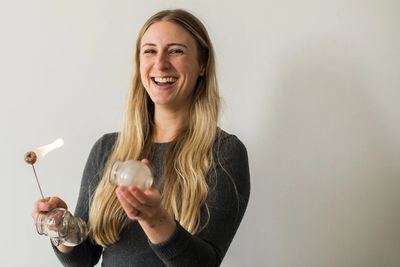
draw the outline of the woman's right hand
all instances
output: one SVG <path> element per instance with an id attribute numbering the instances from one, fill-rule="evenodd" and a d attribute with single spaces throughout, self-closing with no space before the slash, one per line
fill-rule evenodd
<path id="1" fill-rule="evenodd" d="M 63 208 L 68 210 L 67 204 L 60 198 L 55 196 L 56 197 L 48 197 L 44 199 L 40 199 L 35 202 L 34 205 L 34 209 L 32 213 L 32 217 L 35 224 L 36 224 L 37 218 L 40 212 L 48 212 L 56 208 Z M 56 248 L 61 252 L 66 253 L 70 252 L 73 248 L 74 247 L 68 247 L 61 244 Z"/>
<path id="2" fill-rule="evenodd" d="M 68 208 L 66 204 L 63 200 L 58 197 L 54 196 L 56 197 L 48 197 L 44 199 L 37 200 L 34 204 L 34 209 L 32 213 L 32 217 L 35 224 L 39 213 L 43 212 L 47 212 L 52 210 L 56 208 L 61 208 L 68 209 Z"/>

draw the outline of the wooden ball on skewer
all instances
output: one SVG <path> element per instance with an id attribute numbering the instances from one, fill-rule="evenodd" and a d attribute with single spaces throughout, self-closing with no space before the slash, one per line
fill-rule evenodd
<path id="1" fill-rule="evenodd" d="M 24 157 L 25 162 L 32 165 L 37 161 L 37 156 L 35 152 L 31 151 L 30 151 L 26 153 Z"/>

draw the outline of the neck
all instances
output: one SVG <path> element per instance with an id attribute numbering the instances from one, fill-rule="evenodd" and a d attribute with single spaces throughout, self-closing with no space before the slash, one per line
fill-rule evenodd
<path id="1" fill-rule="evenodd" d="M 159 107 L 156 106 L 154 115 L 155 129 L 153 141 L 159 143 L 163 143 L 172 141 L 178 135 L 180 131 L 185 125 L 187 121 L 188 117 L 188 110 L 170 110 Z"/>

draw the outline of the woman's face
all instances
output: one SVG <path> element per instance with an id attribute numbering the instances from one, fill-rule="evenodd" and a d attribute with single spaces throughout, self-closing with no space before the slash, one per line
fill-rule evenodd
<path id="1" fill-rule="evenodd" d="M 165 21 L 161 21 L 153 24 L 149 27 L 141 39 L 140 48 L 140 72 L 141 80 L 148 94 L 156 106 L 161 106 L 169 109 L 178 110 L 185 109 L 190 104 L 192 95 L 198 78 L 202 73 L 202 67 L 199 62 L 198 52 L 196 42 L 190 33 L 183 28 L 174 23 Z"/>

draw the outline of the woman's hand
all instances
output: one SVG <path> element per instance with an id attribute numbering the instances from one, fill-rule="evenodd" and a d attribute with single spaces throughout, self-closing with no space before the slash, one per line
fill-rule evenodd
<path id="1" fill-rule="evenodd" d="M 36 224 L 37 218 L 39 214 L 40 213 L 44 212 L 48 212 L 56 208 L 61 208 L 68 209 L 67 205 L 61 198 L 57 197 L 46 197 L 48 198 L 37 200 L 34 204 L 34 209 L 32 213 L 32 217 L 35 224 Z M 61 244 L 56 248 L 61 252 L 63 253 L 67 253 L 73 250 L 73 247 L 68 247 Z"/>
<path id="2" fill-rule="evenodd" d="M 147 236 L 152 243 L 159 243 L 168 239 L 174 232 L 176 228 L 176 224 L 173 217 L 168 214 L 161 204 L 161 194 L 156 188 L 152 187 L 144 191 L 135 186 L 117 186 L 116 193 L 117 197 L 120 202 L 122 207 L 129 218 L 133 220 L 137 220 L 145 232 Z M 144 159 L 142 162 L 149 166 L 148 160 Z"/>
<path id="3" fill-rule="evenodd" d="M 46 197 L 48 198 L 37 200 L 34 204 L 34 209 L 32 213 L 32 217 L 35 223 L 36 223 L 37 217 L 41 212 L 47 212 L 52 210 L 56 208 L 61 208 L 68 209 L 67 205 L 66 204 L 63 200 L 58 197 Z"/>

